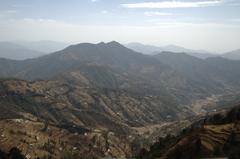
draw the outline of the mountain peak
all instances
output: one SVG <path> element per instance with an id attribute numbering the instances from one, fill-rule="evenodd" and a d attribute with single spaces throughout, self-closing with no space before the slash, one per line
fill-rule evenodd
<path id="1" fill-rule="evenodd" d="M 102 41 L 102 42 L 97 43 L 97 45 L 105 45 L 106 43 Z"/>
<path id="2" fill-rule="evenodd" d="M 80 49 L 83 50 L 88 49 L 92 49 L 98 47 L 98 48 L 102 48 L 102 49 L 107 47 L 110 48 L 117 48 L 115 49 L 126 48 L 123 45 L 115 41 L 112 41 L 107 43 L 103 42 L 100 42 L 96 44 L 88 43 L 80 43 L 73 45 L 71 45 L 65 49 L 63 50 L 75 50 L 75 51 Z"/>
<path id="3" fill-rule="evenodd" d="M 120 44 L 121 45 L 119 42 L 115 41 L 111 41 L 106 44 Z"/>
<path id="4" fill-rule="evenodd" d="M 110 47 L 121 48 L 125 48 L 125 46 L 124 46 L 120 43 L 116 41 L 111 41 L 109 42 L 105 42 L 107 43 L 103 42 L 97 43 L 97 46 L 105 46 Z"/>

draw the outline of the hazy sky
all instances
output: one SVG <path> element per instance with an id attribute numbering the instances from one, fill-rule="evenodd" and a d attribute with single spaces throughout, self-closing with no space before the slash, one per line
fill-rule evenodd
<path id="1" fill-rule="evenodd" d="M 94 42 L 115 40 L 123 43 L 134 42 L 140 42 L 148 44 L 161 45 L 173 44 L 182 46 L 193 49 L 204 49 L 216 52 L 222 52 L 240 48 L 240 0 L 0 0 L 0 41 L 19 40 L 28 40 L 32 41 L 41 40 L 50 40 L 72 42 Z"/>

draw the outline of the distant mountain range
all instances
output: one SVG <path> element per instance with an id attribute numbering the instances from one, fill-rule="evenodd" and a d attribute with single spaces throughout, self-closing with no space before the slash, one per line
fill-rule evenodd
<path id="1" fill-rule="evenodd" d="M 197 50 L 187 49 L 183 47 L 174 45 L 169 45 L 160 47 L 151 45 L 146 45 L 139 43 L 128 43 L 130 44 L 126 44 L 125 46 L 138 52 L 149 55 L 154 55 L 164 51 L 166 52 L 185 53 L 186 53 L 192 56 L 204 59 L 211 57 L 222 57 L 233 60 L 240 60 L 240 50 L 236 50 L 234 51 L 221 54 L 212 53 L 204 50 Z"/>
<path id="2" fill-rule="evenodd" d="M 196 57 L 203 58 L 212 57 L 216 55 L 211 55 L 213 54 L 209 52 L 204 50 L 193 50 L 184 48 L 184 47 L 173 45 L 162 46 L 162 47 L 150 45 L 146 45 L 139 43 L 128 43 L 130 44 L 126 44 L 125 46 L 138 52 L 139 52 L 150 55 L 154 55 L 164 51 L 168 52 L 183 53 L 187 53 L 191 55 L 195 55 Z"/>
<path id="3" fill-rule="evenodd" d="M 33 42 L 19 41 L 16 41 L 12 42 L 0 42 L 0 58 L 4 58 L 16 60 L 22 60 L 27 59 L 34 58 L 48 54 L 56 51 L 61 50 L 68 46 L 67 44 L 59 42 L 49 41 L 41 41 Z"/>
<path id="4" fill-rule="evenodd" d="M 44 53 L 39 51 L 29 49 L 23 46 L 16 44 L 8 42 L 0 42 L 0 57 L 10 59 L 17 60 L 21 60 L 29 58 L 34 58 L 39 56 L 44 55 Z"/>
<path id="5" fill-rule="evenodd" d="M 61 42 L 51 41 L 13 41 L 9 42 L 0 42 L 0 58 L 5 58 L 15 60 L 22 60 L 32 58 L 34 58 L 48 54 L 61 50 L 67 47 L 69 44 Z M 138 52 L 148 55 L 155 55 L 160 53 L 161 52 L 169 52 L 182 53 L 186 53 L 192 56 L 204 59 L 211 57 L 218 57 L 218 56 L 233 60 L 240 60 L 240 50 L 236 50 L 229 52 L 221 54 L 216 54 L 203 50 L 195 50 L 187 49 L 183 47 L 174 45 L 169 45 L 160 47 L 151 45 L 146 45 L 139 43 L 130 43 L 125 45 L 126 47 Z"/>
<path id="6" fill-rule="evenodd" d="M 46 53 L 51 53 L 61 50 L 65 48 L 70 45 L 68 43 L 53 41 L 48 41 L 44 40 L 46 41 L 14 41 L 12 42 L 25 47 L 32 50 L 35 50 Z"/>

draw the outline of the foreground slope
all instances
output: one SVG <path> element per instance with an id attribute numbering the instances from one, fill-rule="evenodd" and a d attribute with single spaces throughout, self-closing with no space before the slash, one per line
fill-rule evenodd
<path id="1" fill-rule="evenodd" d="M 240 137 L 240 125 L 239 121 L 240 117 L 240 107 L 239 105 L 228 111 L 224 111 L 210 115 L 205 118 L 198 121 L 194 123 L 188 128 L 183 130 L 181 134 L 176 137 L 172 136 L 168 136 L 165 138 L 160 138 L 158 142 L 152 146 L 150 151 L 146 153 L 142 153 L 142 158 L 148 158 L 177 159 L 193 159 L 197 158 L 218 157 L 228 157 L 231 159 L 236 159 L 240 157 Z"/>
<path id="2" fill-rule="evenodd" d="M 9 119 L 0 121 L 0 135 L 1 133 L 0 142 L 0 152 L 9 152 L 12 148 L 17 147 L 26 158 L 34 158 L 34 159 L 38 157 L 42 159 L 48 158 L 52 158 L 57 159 L 70 157 L 78 159 L 83 158 L 90 158 L 97 159 L 105 156 L 122 157 L 131 157 L 133 153 L 133 148 L 131 143 L 133 139 L 126 136 L 117 136 L 112 132 L 102 131 L 96 130 L 81 132 L 84 131 L 76 127 L 70 127 L 68 128 L 51 125 L 52 124 L 47 125 L 43 122 L 34 120 L 24 119 Z"/>
<path id="3" fill-rule="evenodd" d="M 168 105 L 164 104 L 165 100 L 158 96 L 150 96 L 122 90 L 92 88 L 79 84 L 62 81 L 36 81 L 32 82 L 14 79 L 5 79 L 0 81 L 0 104 L 1 108 L 0 117 L 0 134 L 1 132 L 0 143 L 1 148 L 7 153 L 12 147 L 16 146 L 25 153 L 30 153 L 31 156 L 40 157 L 52 155 L 58 158 L 66 151 L 71 151 L 77 147 L 75 151 L 79 154 L 85 154 L 90 155 L 90 151 L 94 155 L 99 156 L 132 157 L 139 149 L 137 137 L 139 137 L 134 127 L 139 127 L 147 125 L 156 124 L 160 121 L 164 121 L 170 115 L 174 118 L 178 118 L 179 107 L 170 101 L 168 101 Z M 31 151 L 28 149 L 31 144 Z M 73 72 L 73 76 L 77 75 Z M 64 147 L 61 146 L 64 142 Z M 20 129 L 18 132 L 16 128 Z M 50 143 L 51 147 L 48 147 Z"/>

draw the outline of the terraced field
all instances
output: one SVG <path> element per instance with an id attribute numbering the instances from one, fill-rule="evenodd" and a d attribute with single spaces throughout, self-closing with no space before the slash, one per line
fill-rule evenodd
<path id="1" fill-rule="evenodd" d="M 83 159 L 85 154 L 90 157 L 98 158 L 102 156 L 119 156 L 126 157 L 132 155 L 131 146 L 131 138 L 124 137 L 120 139 L 120 138 L 115 136 L 114 132 L 105 132 L 98 130 L 94 130 L 81 134 L 77 132 L 70 132 L 69 130 L 49 125 L 46 127 L 45 123 L 40 122 L 21 119 L 14 119 L 10 120 L 0 120 L 0 146 L 2 151 L 8 152 L 11 148 L 16 147 L 21 150 L 24 156 L 30 156 L 30 158 L 38 158 L 36 157 L 45 158 L 60 158 L 65 155 L 79 157 L 80 155 Z M 124 143 L 123 141 L 127 141 Z"/>
<path id="2" fill-rule="evenodd" d="M 199 120 L 195 122 L 190 126 L 182 131 L 179 135 L 175 136 L 168 136 L 159 140 L 158 142 L 151 146 L 150 152 L 145 152 L 145 154 L 141 154 L 144 159 L 152 159 L 156 158 L 167 159 L 188 159 L 211 158 L 219 158 L 240 159 L 240 105 L 229 110 L 213 113 L 204 118 Z"/>
<path id="3" fill-rule="evenodd" d="M 222 125 L 204 125 L 204 129 L 203 131 L 200 135 L 201 142 L 202 146 L 208 150 L 209 151 L 213 152 L 217 147 L 219 148 L 223 148 L 223 147 L 226 143 L 233 132 L 233 130 L 234 124 L 226 124 Z"/>

